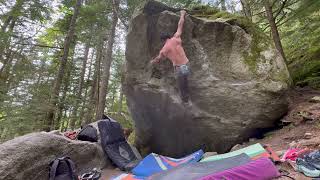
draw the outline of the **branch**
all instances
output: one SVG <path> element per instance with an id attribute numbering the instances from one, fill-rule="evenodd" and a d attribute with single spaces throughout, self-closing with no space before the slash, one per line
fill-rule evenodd
<path id="1" fill-rule="evenodd" d="M 262 14 L 266 13 L 264 12 L 266 11 L 264 11 L 257 13 L 252 15 L 252 16 L 256 16 Z"/>
<path id="2" fill-rule="evenodd" d="M 120 9 L 119 8 L 119 7 L 114 6 L 115 4 L 115 0 L 113 0 L 113 8 L 117 16 L 123 25 L 124 25 L 127 31 L 129 28 L 128 26 L 123 19 L 125 18 L 123 17 Z"/>
<path id="3" fill-rule="evenodd" d="M 264 32 L 267 30 L 267 27 L 268 29 L 270 25 L 268 23 L 265 28 L 261 30 Z"/>
<path id="4" fill-rule="evenodd" d="M 274 0 L 271 6 L 271 9 L 273 7 L 278 0 Z"/>
<path id="5" fill-rule="evenodd" d="M 285 6 L 285 5 L 287 1 L 288 0 L 284 0 L 282 3 L 280 8 L 279 8 L 277 13 L 274 17 L 275 20 L 277 17 L 281 12 Z"/>
<path id="6" fill-rule="evenodd" d="M 279 24 L 283 19 L 285 19 L 287 13 L 285 12 L 283 16 L 276 22 L 277 27 L 279 27 L 278 23 Z"/>
<path id="7" fill-rule="evenodd" d="M 292 19 L 290 17 L 288 18 L 280 24 L 276 26 L 280 26 L 284 24 L 290 20 Z M 278 24 L 280 22 L 279 20 Z"/>
<path id="8" fill-rule="evenodd" d="M 123 17 L 120 10 L 119 7 L 115 7 L 117 8 L 113 8 L 118 18 L 126 29 L 127 31 L 129 28 L 129 27 L 125 22 L 123 19 L 125 18 Z M 115 0 L 112 0 L 112 2 L 113 6 L 115 2 L 113 1 Z M 108 6 L 107 1 L 104 2 L 106 2 L 106 6 Z M 118 12 L 120 11 L 120 13 Z"/>
<path id="9" fill-rule="evenodd" d="M 284 21 L 284 23 L 279 24 L 284 18 L 285 20 L 285 15 L 288 13 L 285 13 L 276 23 L 277 28 L 278 27 L 282 25 L 286 22 L 288 21 Z M 267 24 L 265 28 L 262 30 L 264 31 L 271 26 L 269 25 L 271 24 Z"/>
<path id="10" fill-rule="evenodd" d="M 23 45 L 27 45 L 41 47 L 47 48 L 60 49 L 64 49 L 61 47 L 51 46 L 47 45 L 37 44 L 33 44 L 19 43 L 14 43 L 16 44 Z"/>
<path id="11" fill-rule="evenodd" d="M 296 1 L 291 3 L 287 5 L 284 5 L 283 9 L 284 8 L 290 9 L 289 8 L 290 6 L 299 2 L 301 0 L 296 0 Z M 253 16 L 255 16 L 265 13 L 265 10 L 262 11 L 252 15 Z M 276 10 L 272 12 L 274 13 L 273 14 L 277 12 L 278 14 L 279 12 L 280 11 Z M 275 18 L 277 16 L 276 14 Z M 279 10 L 281 11 L 280 8 Z M 286 1 L 288 0 L 284 0 Z"/>
<path id="12" fill-rule="evenodd" d="M 289 14 L 286 12 L 285 13 L 281 18 L 279 18 L 281 19 L 276 22 L 277 26 L 277 27 L 281 26 L 287 22 L 292 19 L 292 16 L 287 18 L 286 20 L 281 23 L 280 22 L 284 19 L 285 15 Z M 290 4 L 287 4 L 289 5 L 284 7 L 284 8 L 289 9 L 291 12 L 294 11 L 294 10 L 290 8 L 290 6 L 299 2 L 301 0 L 298 0 Z"/>

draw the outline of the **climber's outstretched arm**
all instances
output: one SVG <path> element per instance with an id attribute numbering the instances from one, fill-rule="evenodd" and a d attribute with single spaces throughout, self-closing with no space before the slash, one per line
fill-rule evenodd
<path id="1" fill-rule="evenodd" d="M 183 29 L 183 27 L 185 19 L 186 12 L 185 10 L 181 10 L 180 13 L 181 14 L 180 19 L 178 25 L 177 31 L 174 35 L 174 37 L 179 38 L 181 37 Z"/>
<path id="2" fill-rule="evenodd" d="M 164 51 L 165 50 L 161 50 L 158 56 L 156 57 L 152 60 L 151 61 L 152 64 L 157 63 L 158 63 L 166 57 Z"/>

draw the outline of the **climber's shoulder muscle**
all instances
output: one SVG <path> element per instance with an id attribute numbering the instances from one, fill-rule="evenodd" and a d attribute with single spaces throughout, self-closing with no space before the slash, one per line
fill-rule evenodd
<path id="1" fill-rule="evenodd" d="M 182 41 L 180 37 L 173 37 L 169 40 L 171 40 L 173 44 L 177 45 L 181 45 Z"/>
<path id="2" fill-rule="evenodd" d="M 166 43 L 161 50 L 160 53 L 164 55 L 164 56 L 168 56 L 167 55 L 170 49 L 170 45 L 167 43 Z"/>
<path id="3" fill-rule="evenodd" d="M 171 39 L 167 40 L 163 48 L 163 49 L 167 49 L 165 50 L 169 51 L 176 48 L 176 47 L 181 45 L 182 41 L 181 42 L 181 38 L 172 37 Z"/>

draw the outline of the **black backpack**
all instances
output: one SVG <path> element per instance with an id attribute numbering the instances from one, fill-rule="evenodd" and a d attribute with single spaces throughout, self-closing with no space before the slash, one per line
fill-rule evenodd
<path id="1" fill-rule="evenodd" d="M 82 128 L 80 132 L 78 134 L 77 139 L 80 140 L 84 141 L 97 142 L 98 140 L 98 136 L 97 129 L 91 125 L 86 125 L 86 126 Z"/>
<path id="2" fill-rule="evenodd" d="M 54 160 L 50 163 L 49 180 L 79 180 L 75 171 L 75 166 L 72 160 L 68 157 L 61 157 L 63 158 L 58 158 Z"/>

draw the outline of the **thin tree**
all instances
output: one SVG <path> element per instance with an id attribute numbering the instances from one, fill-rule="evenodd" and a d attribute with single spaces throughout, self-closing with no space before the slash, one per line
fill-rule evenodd
<path id="1" fill-rule="evenodd" d="M 86 70 L 87 60 L 88 60 L 89 48 L 89 43 L 87 43 L 85 47 L 85 50 L 82 65 L 80 77 L 79 82 L 79 88 L 77 94 L 76 101 L 70 123 L 70 128 L 73 129 L 74 129 L 77 116 L 79 106 L 81 102 L 81 97 L 83 89 L 84 83 L 84 78 Z"/>
<path id="2" fill-rule="evenodd" d="M 86 84 L 84 92 L 84 97 L 80 100 L 82 100 L 81 105 L 81 107 L 79 115 L 79 120 L 77 125 L 79 125 L 84 124 L 85 120 L 85 111 L 88 101 L 87 103 L 88 90 L 90 86 L 89 83 L 91 78 L 92 70 L 93 69 L 92 66 L 95 53 L 94 48 L 93 51 L 92 50 L 89 66 L 88 75 L 86 80 L 85 83 L 86 81 L 85 85 Z"/>
<path id="3" fill-rule="evenodd" d="M 55 113 L 57 108 L 57 104 L 62 81 L 63 79 L 68 59 L 69 51 L 69 50 L 74 34 L 76 23 L 77 18 L 79 14 L 79 11 L 81 6 L 82 0 L 77 0 L 74 8 L 74 12 L 71 19 L 69 27 L 68 32 L 64 41 L 64 44 L 63 55 L 61 59 L 58 73 L 54 84 L 50 101 L 50 106 L 47 116 L 47 121 L 44 128 L 45 131 L 50 131 L 53 124 Z"/>
<path id="4" fill-rule="evenodd" d="M 103 62 L 103 68 L 101 80 L 100 85 L 99 98 L 98 105 L 96 111 L 96 120 L 102 119 L 105 108 L 106 99 L 108 84 L 110 73 L 110 69 L 112 61 L 112 56 L 114 40 L 115 38 L 116 26 L 118 22 L 118 18 L 116 10 L 118 9 L 119 5 L 119 0 L 113 0 L 112 3 L 113 5 L 112 22 L 110 34 L 108 41 L 106 53 L 106 56 Z"/>
<path id="5" fill-rule="evenodd" d="M 241 3 L 243 8 L 243 12 L 246 17 L 251 21 L 252 21 L 252 13 L 251 9 L 250 4 L 249 5 L 250 0 L 240 0 Z"/>
<path id="6" fill-rule="evenodd" d="M 93 78 L 90 91 L 89 101 L 87 105 L 87 111 L 85 117 L 85 118 L 82 123 L 82 124 L 86 124 L 90 123 L 93 119 L 94 113 L 94 109 L 95 109 L 98 95 L 97 95 L 99 91 L 98 90 L 98 85 L 100 73 L 100 66 L 103 52 L 103 38 L 100 38 L 100 39 L 96 48 L 97 53 L 96 58 L 95 64 L 94 65 L 94 69 Z"/>
<path id="7" fill-rule="evenodd" d="M 287 62 L 283 49 L 281 42 L 280 37 L 277 26 L 275 20 L 274 16 L 273 15 L 272 6 L 269 0 L 264 0 L 264 5 L 267 16 L 268 21 L 270 25 L 271 31 L 271 32 L 276 49 L 278 50 L 286 63 L 288 63 Z"/>
<path id="8" fill-rule="evenodd" d="M 220 1 L 221 5 L 221 9 L 224 11 L 226 11 L 226 0 L 222 0 Z"/>
<path id="9" fill-rule="evenodd" d="M 122 64 L 120 70 L 121 75 L 119 76 L 121 76 L 120 81 L 121 82 L 120 87 L 119 103 L 118 115 L 121 115 L 122 111 L 123 100 L 124 98 L 123 99 L 124 95 L 124 92 L 123 85 L 125 77 L 125 64 Z"/>

